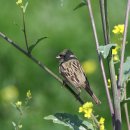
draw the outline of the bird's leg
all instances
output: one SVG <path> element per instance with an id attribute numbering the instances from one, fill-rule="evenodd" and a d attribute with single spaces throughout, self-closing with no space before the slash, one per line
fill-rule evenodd
<path id="1" fill-rule="evenodd" d="M 63 86 L 66 86 L 67 85 L 67 81 L 65 80 L 63 80 Z"/>

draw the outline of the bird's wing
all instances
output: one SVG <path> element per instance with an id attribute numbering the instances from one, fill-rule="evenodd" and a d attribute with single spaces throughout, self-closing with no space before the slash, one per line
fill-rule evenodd
<path id="1" fill-rule="evenodd" d="M 82 87 L 83 85 L 83 83 L 84 85 L 86 81 L 85 76 L 80 65 L 79 61 L 75 59 L 70 59 L 72 60 L 69 60 L 61 64 L 60 69 L 59 67 L 62 76 L 71 84 L 75 87 L 78 88 L 78 87 Z"/>
<path id="2" fill-rule="evenodd" d="M 86 79 L 86 83 L 85 81 L 86 85 L 85 87 L 91 88 L 90 87 L 89 82 L 85 73 L 82 67 L 81 68 L 83 73 Z"/>

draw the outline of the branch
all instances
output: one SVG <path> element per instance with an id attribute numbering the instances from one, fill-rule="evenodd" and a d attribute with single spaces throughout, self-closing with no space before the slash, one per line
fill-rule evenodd
<path id="1" fill-rule="evenodd" d="M 107 80 L 104 67 L 103 62 L 103 61 L 99 52 L 98 51 L 99 45 L 96 29 L 94 19 L 92 10 L 91 5 L 91 4 L 90 0 L 86 0 L 89 11 L 89 14 L 91 19 L 92 27 L 93 31 L 96 44 L 96 48 L 98 56 L 101 69 L 104 82 L 105 86 L 106 93 L 109 106 L 110 112 L 113 120 L 114 116 L 114 112 L 112 102 L 110 96 L 109 90 L 108 89 Z"/>
<path id="2" fill-rule="evenodd" d="M 23 49 L 19 46 L 17 45 L 19 44 L 17 44 L 9 38 L 4 35 L 4 34 L 0 32 L 0 37 L 1 37 L 5 40 L 10 44 L 15 47 L 15 48 L 21 52 L 25 55 L 35 63 L 43 70 L 44 70 L 54 78 L 60 83 L 63 85 L 63 83 L 62 79 L 61 79 L 48 68 L 42 63 L 30 54 L 25 50 Z M 65 88 L 69 90 L 72 95 L 78 100 L 81 105 L 85 103 L 84 102 L 80 97 L 79 94 L 75 93 L 75 92 L 69 85 L 65 84 L 64 83 Z"/>

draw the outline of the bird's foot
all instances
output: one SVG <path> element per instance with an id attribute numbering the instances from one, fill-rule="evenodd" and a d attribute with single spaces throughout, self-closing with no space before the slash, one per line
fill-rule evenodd
<path id="1" fill-rule="evenodd" d="M 63 80 L 63 86 L 66 86 L 67 84 L 65 80 Z"/>

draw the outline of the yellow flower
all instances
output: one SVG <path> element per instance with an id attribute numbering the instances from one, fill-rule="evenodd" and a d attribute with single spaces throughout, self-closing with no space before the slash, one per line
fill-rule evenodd
<path id="1" fill-rule="evenodd" d="M 22 106 L 22 102 L 21 101 L 17 101 L 15 104 L 17 108 L 18 106 L 18 108 Z"/>
<path id="2" fill-rule="evenodd" d="M 119 61 L 119 56 L 117 55 L 113 55 L 113 61 L 115 62 Z"/>
<path id="3" fill-rule="evenodd" d="M 26 95 L 28 99 L 31 99 L 32 97 L 31 91 L 29 90 L 28 90 Z"/>
<path id="4" fill-rule="evenodd" d="M 111 80 L 109 79 L 107 80 L 108 84 L 108 88 L 111 88 Z"/>
<path id="5" fill-rule="evenodd" d="M 119 24 L 118 27 L 120 29 L 120 33 L 123 34 L 124 32 L 124 24 Z"/>
<path id="6" fill-rule="evenodd" d="M 104 124 L 105 120 L 105 118 L 101 117 L 99 121 L 99 124 Z"/>
<path id="7" fill-rule="evenodd" d="M 111 80 L 109 79 L 107 80 L 108 84 L 108 88 L 111 88 Z M 117 75 L 115 77 L 117 82 Z"/>
<path id="8" fill-rule="evenodd" d="M 116 48 L 112 49 L 113 61 L 115 62 L 119 61 L 118 50 L 120 49 L 118 45 Z"/>
<path id="9" fill-rule="evenodd" d="M 113 27 L 115 28 L 111 31 L 115 34 L 123 34 L 124 32 L 124 24 L 119 24 L 116 26 Z"/>
<path id="10" fill-rule="evenodd" d="M 86 102 L 83 106 L 84 110 L 86 108 L 92 108 L 93 107 L 93 103 L 91 102 Z"/>
<path id="11" fill-rule="evenodd" d="M 116 55 L 118 52 L 117 48 L 113 48 L 115 49 L 112 49 L 112 55 Z"/>
<path id="12" fill-rule="evenodd" d="M 93 106 L 92 102 L 86 102 L 86 103 L 82 105 L 84 106 L 79 107 L 79 112 L 83 112 L 84 113 L 84 117 L 90 118 L 93 110 L 93 108 L 92 110 Z"/>
<path id="13" fill-rule="evenodd" d="M 23 1 L 22 0 L 18 0 L 16 3 L 17 5 L 21 5 Z"/>
<path id="14" fill-rule="evenodd" d="M 92 108 L 90 108 L 84 111 L 85 112 L 84 117 L 90 118 L 92 113 Z"/>
<path id="15" fill-rule="evenodd" d="M 105 129 L 104 125 L 100 125 L 100 130 L 104 130 Z"/>
<path id="16" fill-rule="evenodd" d="M 104 130 L 106 128 L 104 126 L 105 118 L 101 117 L 99 121 L 99 124 L 100 130 Z"/>
<path id="17" fill-rule="evenodd" d="M 87 60 L 89 61 L 84 61 L 82 64 L 83 69 L 86 74 L 91 74 L 95 72 L 96 68 L 97 68 L 96 63 L 94 60 Z"/>
<path id="18" fill-rule="evenodd" d="M 83 112 L 83 107 L 79 107 L 79 113 Z"/>

